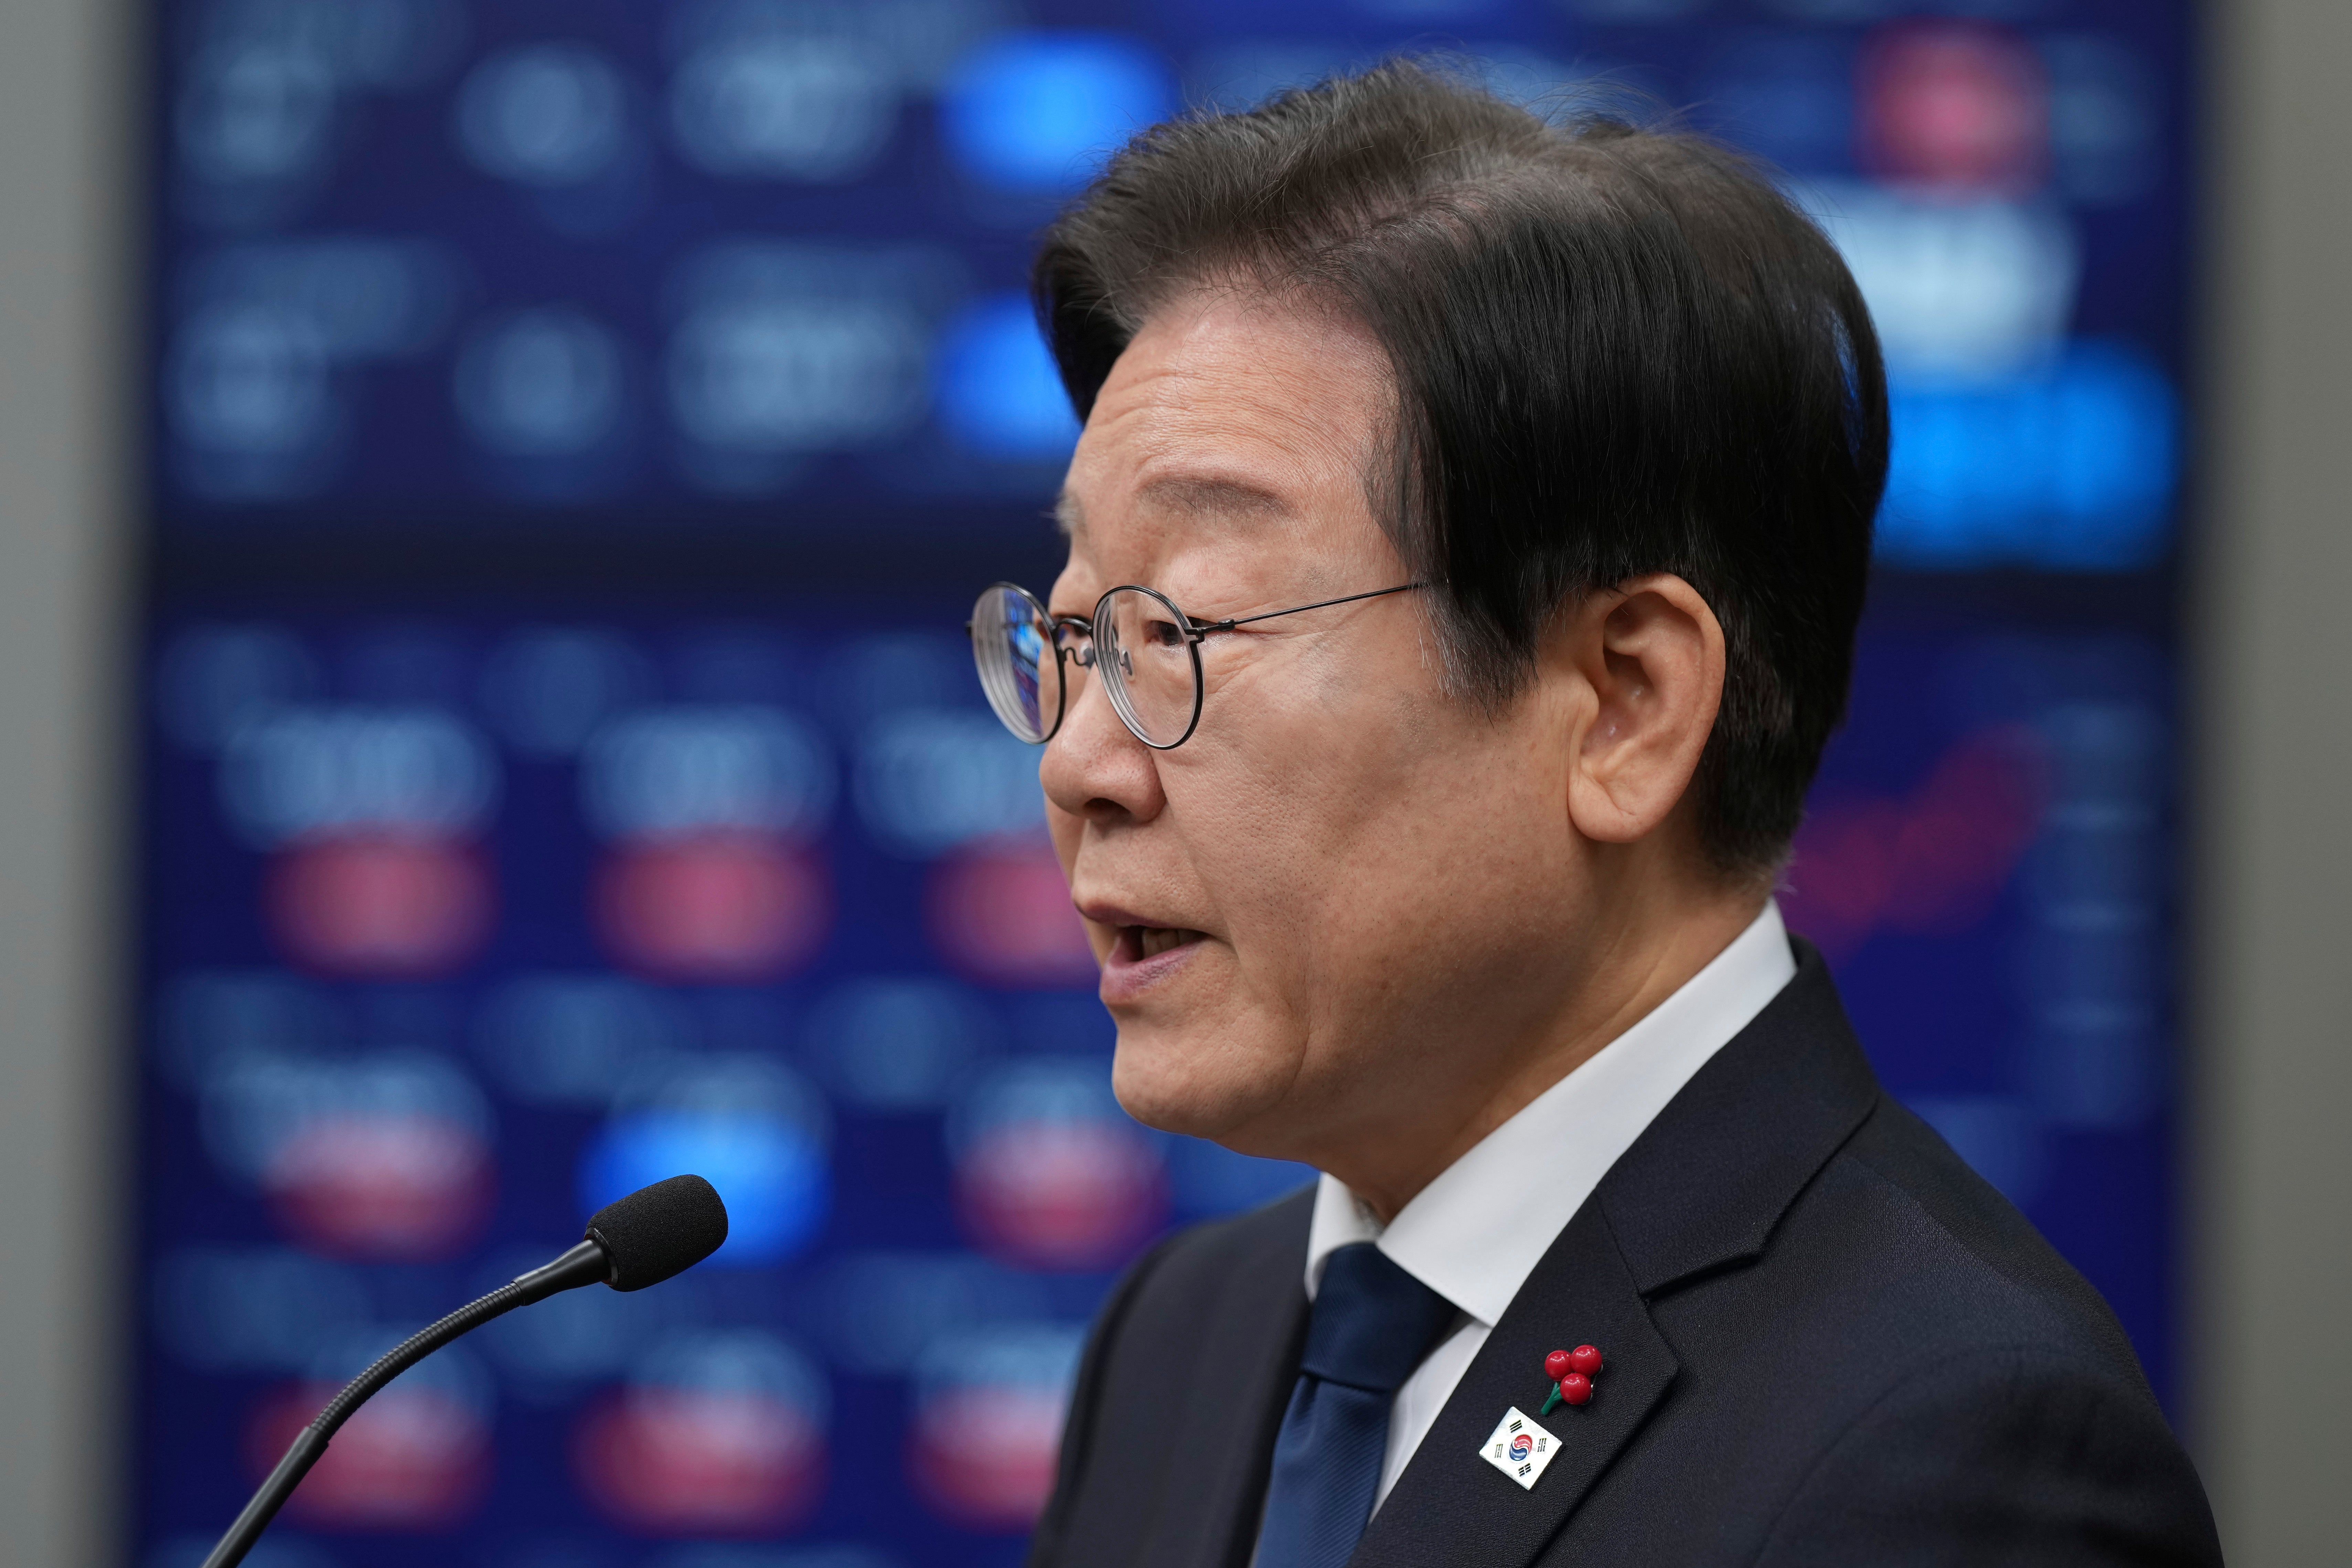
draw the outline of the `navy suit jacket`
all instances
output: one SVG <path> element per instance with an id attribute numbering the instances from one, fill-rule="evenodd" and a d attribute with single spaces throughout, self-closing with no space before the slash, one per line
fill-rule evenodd
<path id="1" fill-rule="evenodd" d="M 1461 1563 L 1490 1568 L 1550 1564 L 2213 1564 L 2221 1555 L 2204 1495 L 2111 1311 L 2018 1212 L 1876 1083 L 1818 953 L 1800 942 L 1798 977 L 1671 1100 L 1560 1233 L 1494 1330 L 1367 1530 L 1350 1568 Z M 1080 1367 L 1054 1494 L 1033 1541 L 1032 1568 L 1247 1568 L 1260 1521 L 1274 1437 L 1296 1375 L 1307 1310 L 1302 1281 L 1311 1192 L 1175 1236 L 1133 1268 L 1102 1310 Z M 1545 1416 L 1560 1451 L 1530 1491 L 1486 1463 L 1478 1450 L 1507 1407 L 1538 1408 L 1545 1352 L 1583 1341 L 1601 1348 L 1607 1363 L 1591 1403 Z"/>

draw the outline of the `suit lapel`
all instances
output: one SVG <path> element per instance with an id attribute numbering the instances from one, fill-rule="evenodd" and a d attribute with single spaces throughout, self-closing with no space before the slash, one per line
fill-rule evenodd
<path id="1" fill-rule="evenodd" d="M 1290 1202 L 1283 1223 L 1270 1227 L 1255 1255 L 1239 1265 L 1199 1326 L 1206 1351 L 1199 1363 L 1210 1374 L 1197 1380 L 1183 1417 L 1165 1437 L 1170 1467 L 1164 1505 L 1152 1528 L 1139 1540 L 1138 1563 L 1173 1568 L 1214 1564 L 1247 1568 L 1255 1548 L 1276 1433 L 1295 1381 L 1307 1326 L 1307 1305 L 1302 1278 L 1311 1191 Z"/>
<path id="2" fill-rule="evenodd" d="M 1669 1103 L 1584 1203 L 1513 1300 L 1369 1527 L 1349 1568 L 1404 1568 L 1436 1562 L 1476 1562 L 1483 1568 L 1526 1568 L 1559 1532 L 1603 1472 L 1668 1395 L 1679 1367 L 1645 1304 L 1682 1281 L 1757 1257 L 1790 1202 L 1868 1114 L 1879 1093 L 1817 951 L 1797 941 L 1798 976 Z M 1607 1358 L 1591 1402 L 1580 1408 L 1559 1405 L 1538 1422 L 1560 1441 L 1557 1457 L 1528 1490 L 1486 1461 L 1479 1450 L 1509 1407 L 1534 1416 L 1549 1390 L 1540 1364 L 1549 1350 L 1592 1342 Z"/>
<path id="3" fill-rule="evenodd" d="M 1167 1557 L 1170 1563 L 1223 1563 L 1233 1568 L 1247 1568 L 1254 1553 L 1270 1473 L 1273 1447 L 1298 1370 L 1307 1323 L 1307 1304 L 1295 1261 L 1288 1269 L 1287 1310 L 1280 1316 L 1278 1331 L 1255 1337 L 1234 1358 L 1236 1376 L 1231 1415 L 1215 1422 L 1216 1430 L 1242 1436 L 1208 1451 L 1199 1501 L 1203 1552 Z"/>
<path id="4" fill-rule="evenodd" d="M 1530 1562 L 1559 1528 L 1621 1447 L 1634 1435 L 1677 1374 L 1676 1360 L 1655 1329 L 1598 1209 L 1588 1203 L 1560 1236 L 1496 1327 L 1380 1510 L 1350 1562 L 1352 1568 L 1463 1562 L 1508 1568 Z M 1534 1416 L 1549 1390 L 1540 1367 L 1546 1352 L 1580 1342 L 1601 1346 L 1607 1360 L 1592 1401 L 1581 1408 L 1559 1405 L 1538 1420 L 1560 1444 L 1556 1457 L 1528 1490 L 1483 1458 L 1482 1446 L 1509 1407 Z"/>

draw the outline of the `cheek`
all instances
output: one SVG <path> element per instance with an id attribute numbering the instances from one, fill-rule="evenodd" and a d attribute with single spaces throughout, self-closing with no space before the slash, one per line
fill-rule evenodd
<path id="1" fill-rule="evenodd" d="M 1197 858 L 1229 922 L 1244 983 L 1307 1026 L 1335 1023 L 1430 980 L 1517 962 L 1528 943 L 1541 944 L 1561 913 L 1551 906 L 1573 885 L 1574 840 L 1565 819 L 1565 785 L 1512 734 L 1489 729 L 1434 737 L 1427 725 L 1365 726 L 1248 773 L 1224 802 L 1220 832 L 1199 834 Z"/>

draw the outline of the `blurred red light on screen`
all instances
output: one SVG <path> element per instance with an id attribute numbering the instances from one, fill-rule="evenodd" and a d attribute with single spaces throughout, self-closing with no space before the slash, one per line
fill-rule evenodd
<path id="1" fill-rule="evenodd" d="M 1901 24 L 1883 31 L 1866 45 L 1860 63 L 1860 148 L 1865 167 L 1889 180 L 2021 195 L 2038 186 L 2046 173 L 2050 126 L 2049 87 L 2039 59 L 2026 41 L 1994 26 L 1961 22 L 1930 21 Z"/>
<path id="2" fill-rule="evenodd" d="M 932 871 L 927 903 L 928 922 L 935 945 L 952 965 L 974 979 L 1007 985 L 1053 987 L 1093 984 L 1100 973 L 1082 921 L 1071 905 L 1069 888 L 1049 844 L 1041 840 L 999 841 L 964 849 L 942 860 Z"/>
<path id="3" fill-rule="evenodd" d="M 446 1529 L 460 1522 L 478 1506 L 491 1479 L 491 1450 L 484 1421 L 459 1400 L 438 1389 L 394 1385 L 380 1393 L 350 1419 L 293 1495 L 287 1510 L 299 1522 L 332 1528 L 422 1531 Z M 248 1427 L 247 1461 L 257 1480 L 273 1468 L 298 1433 L 340 1389 L 338 1384 L 305 1383 L 282 1390 L 261 1404 Z"/>
<path id="4" fill-rule="evenodd" d="M 1984 918 L 2042 826 L 2047 788 L 2043 755 L 2030 731 L 2001 729 L 1980 733 L 1951 749 L 1908 800 L 1832 796 L 1815 805 L 1797 837 L 1782 905 L 1790 923 L 1835 958 L 1851 952 L 1881 927 L 1912 932 L 1952 934 Z"/>
<path id="5" fill-rule="evenodd" d="M 622 962 L 656 977 L 683 981 L 739 982 L 777 978 L 814 954 L 830 924 L 830 896 L 824 873 L 810 852 L 767 834 L 718 832 L 625 845 L 604 864 L 598 890 L 598 914 L 604 941 Z"/>
<path id="6" fill-rule="evenodd" d="M 417 1116 L 341 1116 L 316 1119 L 289 1138 L 275 1153 L 263 1177 L 276 1211 L 291 1233 L 322 1250 L 356 1258 L 419 1260 L 449 1256 L 471 1242 L 488 1215 L 495 1187 L 495 1172 L 487 1149 L 474 1131 L 439 1118 Z"/>
<path id="7" fill-rule="evenodd" d="M 1025 1266 L 1066 1269 L 1104 1268 L 1123 1262 L 1163 1221 L 1168 1202 L 1164 1168 L 1154 1149 L 1135 1128 L 1107 1120 L 1016 1121 L 993 1129 L 972 1144 L 957 1164 L 957 1197 L 966 1225 L 984 1249 Z"/>
<path id="8" fill-rule="evenodd" d="M 954 1389 L 923 1402 L 909 1434 L 908 1462 L 921 1493 L 940 1513 L 969 1528 L 1009 1531 L 1032 1527 L 1050 1493 L 1056 1466 L 1066 1401 L 1062 1389 L 982 1384 Z"/>
<path id="9" fill-rule="evenodd" d="M 446 975 L 473 957 L 491 928 L 494 899 L 489 876 L 475 854 L 460 844 L 424 837 L 366 836 L 315 840 L 299 845 L 280 857 L 271 873 L 266 900 L 278 939 L 298 962 L 324 972 L 360 978 L 417 979 Z"/>
<path id="10" fill-rule="evenodd" d="M 764 1533 L 788 1528 L 808 1514 L 824 1489 L 826 1465 L 821 1435 L 803 1414 L 782 1401 L 760 1393 L 639 1388 L 592 1412 L 581 1428 L 574 1453 L 585 1492 L 622 1523 L 653 1533 L 736 1535 Z"/>

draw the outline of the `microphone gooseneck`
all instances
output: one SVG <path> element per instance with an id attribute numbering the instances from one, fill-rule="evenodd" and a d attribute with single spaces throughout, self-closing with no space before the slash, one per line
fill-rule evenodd
<path id="1" fill-rule="evenodd" d="M 698 1175 L 679 1175 L 647 1186 L 607 1205 L 590 1219 L 585 1238 L 560 1257 L 425 1327 L 388 1352 L 346 1384 L 298 1436 L 205 1561 L 202 1568 L 232 1568 L 240 1563 L 292 1492 L 323 1454 L 334 1434 L 363 1403 L 423 1358 L 485 1322 L 562 1291 L 601 1282 L 623 1291 L 658 1284 L 709 1257 L 726 1239 L 728 1224 L 723 1203 L 709 1183 Z"/>

